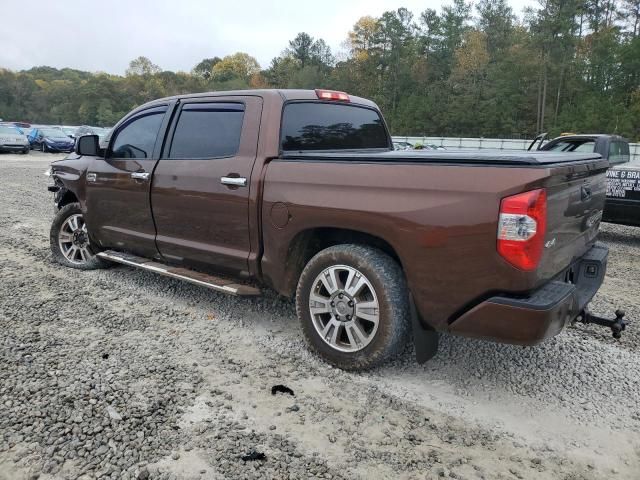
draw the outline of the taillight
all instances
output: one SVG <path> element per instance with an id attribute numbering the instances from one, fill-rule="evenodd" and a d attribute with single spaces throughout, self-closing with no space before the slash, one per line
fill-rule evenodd
<path id="1" fill-rule="evenodd" d="M 542 188 L 503 198 L 501 202 L 497 236 L 497 251 L 508 262 L 518 268 L 527 271 L 535 270 L 542 256 L 546 227 L 547 195 Z"/>
<path id="2" fill-rule="evenodd" d="M 316 89 L 315 91 L 319 99 L 350 102 L 349 95 L 344 92 Z"/>

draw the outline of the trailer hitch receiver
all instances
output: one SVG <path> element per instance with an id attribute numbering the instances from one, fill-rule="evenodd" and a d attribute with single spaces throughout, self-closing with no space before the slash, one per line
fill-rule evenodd
<path id="1" fill-rule="evenodd" d="M 621 338 L 621 333 L 625 330 L 627 323 L 624 319 L 625 312 L 619 309 L 615 311 L 615 319 L 608 319 L 591 314 L 586 308 L 578 316 L 574 321 L 586 324 L 595 324 L 610 328 L 612 332 L 612 336 L 617 339 Z"/>

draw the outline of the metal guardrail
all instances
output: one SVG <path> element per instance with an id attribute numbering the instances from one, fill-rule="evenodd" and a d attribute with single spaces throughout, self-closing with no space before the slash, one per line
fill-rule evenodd
<path id="1" fill-rule="evenodd" d="M 432 144 L 452 149 L 486 149 L 515 150 L 519 151 L 526 150 L 532 141 L 532 139 L 509 139 L 487 138 L 444 137 L 437 137 L 397 136 L 393 136 L 393 141 L 403 141 L 414 144 Z M 630 153 L 631 161 L 640 161 L 640 143 L 630 143 Z"/>

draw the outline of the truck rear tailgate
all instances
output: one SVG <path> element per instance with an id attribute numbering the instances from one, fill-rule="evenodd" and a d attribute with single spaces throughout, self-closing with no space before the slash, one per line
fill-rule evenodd
<path id="1" fill-rule="evenodd" d="M 559 163 L 549 167 L 549 177 L 545 185 L 547 192 L 547 227 L 543 254 L 539 268 L 539 279 L 549 280 L 567 267 L 575 260 L 585 254 L 595 243 L 603 211 L 606 193 L 606 171 L 609 163 L 596 155 L 593 160 L 571 165 Z"/>

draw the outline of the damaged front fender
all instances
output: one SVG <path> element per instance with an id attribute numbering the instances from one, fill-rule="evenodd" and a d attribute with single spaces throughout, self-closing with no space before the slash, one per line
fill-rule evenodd
<path id="1" fill-rule="evenodd" d="M 84 210 L 86 195 L 86 183 L 85 179 L 87 170 L 92 159 L 87 157 L 71 156 L 66 158 L 52 163 L 47 173 L 54 182 L 48 186 L 48 190 L 54 193 L 54 203 L 56 211 L 70 203 L 78 202 Z"/>

